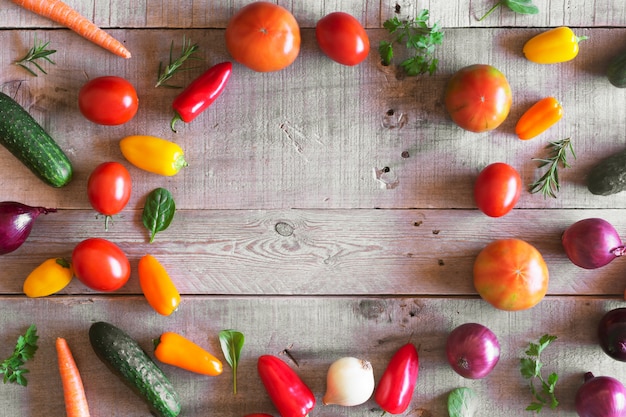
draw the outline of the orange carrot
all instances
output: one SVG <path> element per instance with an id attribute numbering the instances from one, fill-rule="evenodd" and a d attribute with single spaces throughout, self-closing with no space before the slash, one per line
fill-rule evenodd
<path id="1" fill-rule="evenodd" d="M 122 44 L 106 32 L 98 27 L 92 22 L 65 3 L 59 0 L 10 0 L 14 3 L 37 14 L 50 19 L 74 31 L 83 37 L 113 53 L 124 58 L 130 58 L 131 54 Z"/>
<path id="2" fill-rule="evenodd" d="M 89 417 L 90 413 L 81 377 L 66 340 L 60 337 L 56 339 L 56 348 L 59 365 L 59 371 L 62 381 L 67 417 Z"/>

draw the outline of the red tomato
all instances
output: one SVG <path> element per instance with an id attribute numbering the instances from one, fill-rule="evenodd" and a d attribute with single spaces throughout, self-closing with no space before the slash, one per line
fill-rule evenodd
<path id="1" fill-rule="evenodd" d="M 475 288 L 481 297 L 498 309 L 510 311 L 524 310 L 532 307 L 544 298 L 548 288 L 549 274 L 546 263 L 538 250 L 527 242 L 517 239 L 503 239 L 492 242 L 481 251 L 475 261 L 473 271 Z"/>
<path id="2" fill-rule="evenodd" d="M 299 26 L 293 15 L 286 9 L 273 3 L 258 1 L 247 5 L 240 9 L 230 20 L 225 31 L 226 45 L 229 52 L 236 61 L 258 72 L 276 71 L 285 68 L 294 62 L 299 53 L 301 40 Z"/>
<path id="3" fill-rule="evenodd" d="M 453 121 L 463 129 L 474 132 L 490 131 L 498 127 L 508 116 L 512 102 L 512 94 L 510 86 L 505 76 L 497 69 L 492 66 L 476 64 L 463 68 L 454 74 L 448 83 L 445 94 L 445 106 Z"/>
<path id="4" fill-rule="evenodd" d="M 334 12 L 327 15 L 318 21 L 315 32 L 317 41 L 320 48 L 329 58 L 343 65 L 352 66 L 359 64 L 367 57 L 370 49 L 370 44 L 368 36 L 364 29 L 358 20 L 348 13 L 340 12 Z"/>
<path id="5" fill-rule="evenodd" d="M 482 170 L 478 176 L 474 188 L 474 199 L 479 209 L 485 214 L 491 217 L 500 217 L 511 211 L 518 201 L 521 195 L 522 185 L 521 177 L 515 168 L 505 163 L 498 162 L 489 165 Z"/>
<path id="6" fill-rule="evenodd" d="M 108 224 L 108 220 L 111 216 L 120 212 L 127 204 L 131 196 L 132 186 L 130 174 L 128 170 L 121 164 L 117 162 L 104 162 L 94 169 L 89 177 L 87 187 L 88 198 L 93 208 L 100 213 L 106 216 L 105 225 L 105 229 Z"/>
<path id="7" fill-rule="evenodd" d="M 106 239 L 98 238 L 89 238 L 79 243 L 74 249 L 72 253 L 72 264 L 76 276 L 83 284 L 92 289 L 99 291 L 114 291 L 122 287 L 128 280 L 130 276 L 130 264 L 124 252 L 116 245 Z"/>
<path id="8" fill-rule="evenodd" d="M 78 100 L 79 108 L 84 117 L 95 123 L 103 125 L 118 125 L 123 124 L 131 120 L 136 114 L 138 107 L 138 98 L 135 89 L 131 83 L 121 77 L 113 76 L 104 76 L 90 80 L 80 89 Z"/>

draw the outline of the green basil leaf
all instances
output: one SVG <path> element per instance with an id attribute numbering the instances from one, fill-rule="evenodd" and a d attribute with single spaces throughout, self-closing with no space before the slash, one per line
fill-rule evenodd
<path id="1" fill-rule="evenodd" d="M 243 333 L 230 329 L 226 330 L 219 331 L 219 339 L 222 351 L 228 364 L 231 366 L 233 373 L 233 393 L 237 394 L 237 369 L 241 351 L 243 347 L 245 339 Z"/>
<path id="2" fill-rule="evenodd" d="M 479 402 L 475 393 L 471 388 L 461 387 L 451 391 L 448 396 L 448 412 L 450 417 L 471 417 L 475 415 L 478 408 Z"/>
<path id="3" fill-rule="evenodd" d="M 532 4 L 530 0 L 504 0 L 504 4 L 510 9 L 514 12 L 521 14 L 539 14 L 539 8 L 533 4 Z"/>
<path id="4" fill-rule="evenodd" d="M 150 242 L 151 244 L 154 240 L 156 233 L 165 230 L 170 224 L 174 216 L 176 208 L 172 194 L 166 188 L 156 188 L 147 197 L 142 216 L 143 225 L 151 232 Z"/>

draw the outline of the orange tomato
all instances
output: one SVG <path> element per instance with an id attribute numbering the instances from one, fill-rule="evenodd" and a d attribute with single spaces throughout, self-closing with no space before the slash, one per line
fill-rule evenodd
<path id="1" fill-rule="evenodd" d="M 294 62 L 299 53 L 301 40 L 299 26 L 294 16 L 286 9 L 273 3 L 258 1 L 243 7 L 230 19 L 225 32 L 226 46 L 232 57 L 238 62 L 258 72 L 265 72 L 281 70 Z"/>
<path id="2" fill-rule="evenodd" d="M 475 288 L 481 297 L 498 309 L 510 311 L 524 310 L 532 307 L 542 300 L 547 292 L 549 277 L 547 266 L 541 254 L 535 247 L 520 239 L 501 239 L 493 242 L 488 245 L 480 252 L 475 261 L 473 271 Z"/>
<path id="3" fill-rule="evenodd" d="M 478 133 L 493 130 L 502 124 L 508 115 L 512 102 L 512 94 L 510 86 L 505 76 L 493 66 L 477 64 L 465 67 L 456 72 L 447 84 L 445 95 L 445 106 L 452 119 L 457 125 L 466 130 Z"/>

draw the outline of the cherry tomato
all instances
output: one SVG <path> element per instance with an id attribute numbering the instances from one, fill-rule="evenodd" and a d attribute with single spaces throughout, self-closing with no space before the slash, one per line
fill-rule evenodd
<path id="1" fill-rule="evenodd" d="M 515 168 L 505 163 L 498 162 L 489 165 L 482 170 L 478 176 L 474 188 L 474 199 L 479 209 L 485 214 L 491 217 L 500 217 L 511 211 L 518 201 L 521 195 L 522 185 L 521 177 Z"/>
<path id="2" fill-rule="evenodd" d="M 494 241 L 488 245 L 480 252 L 475 261 L 473 270 L 474 286 L 481 297 L 498 309 L 510 311 L 524 310 L 532 307 L 544 298 L 548 288 L 549 274 L 546 264 L 541 254 L 535 247 L 520 239 L 503 239 Z"/>
<path id="3" fill-rule="evenodd" d="M 258 72 L 265 72 L 281 70 L 294 62 L 299 53 L 301 40 L 299 26 L 294 16 L 286 9 L 273 3 L 258 1 L 247 5 L 240 9 L 231 19 L 227 25 L 225 33 L 226 45 L 229 52 L 236 61 Z"/>
<path id="4" fill-rule="evenodd" d="M 455 73 L 447 84 L 445 95 L 445 106 L 453 121 L 463 129 L 474 132 L 481 132 L 493 130 L 502 124 L 508 115 L 512 102 L 512 94 L 510 86 L 505 76 L 497 69 L 492 66 L 478 64 L 465 67 Z"/>
<path id="5" fill-rule="evenodd" d="M 126 168 L 121 164 L 117 162 L 104 162 L 94 169 L 89 177 L 87 186 L 88 198 L 93 208 L 97 211 L 105 216 L 105 228 L 108 228 L 108 221 L 112 215 L 119 213 L 127 204 L 131 196 L 132 186 L 130 174 Z"/>
<path id="6" fill-rule="evenodd" d="M 334 12 L 327 15 L 318 21 L 315 32 L 317 41 L 320 48 L 329 58 L 343 65 L 352 66 L 359 64 L 367 57 L 370 50 L 370 44 L 368 36 L 360 22 L 350 14 L 342 12 Z"/>
<path id="7" fill-rule="evenodd" d="M 105 239 L 99 238 L 89 238 L 79 243 L 74 249 L 72 253 L 72 265 L 76 276 L 83 284 L 92 289 L 105 292 L 114 291 L 125 285 L 130 276 L 130 264 L 124 252 L 115 244 Z"/>
<path id="8" fill-rule="evenodd" d="M 105 76 L 91 79 L 80 89 L 78 99 L 79 108 L 84 117 L 97 124 L 104 125 L 121 125 L 131 120 L 135 115 L 138 109 L 138 99 L 136 91 L 132 84 L 123 78 L 115 76 Z"/>

